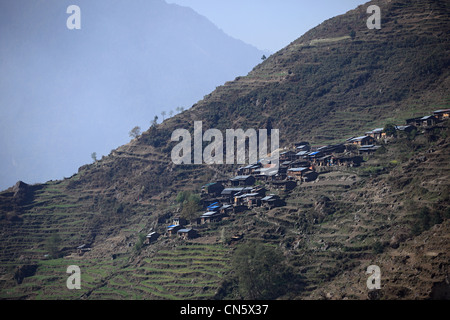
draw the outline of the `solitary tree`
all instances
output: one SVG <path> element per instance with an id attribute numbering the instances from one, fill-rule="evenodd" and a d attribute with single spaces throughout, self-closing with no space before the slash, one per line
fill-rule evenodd
<path id="1" fill-rule="evenodd" d="M 161 114 L 163 118 L 163 122 L 164 121 L 166 113 L 166 111 L 162 111 Z"/>
<path id="2" fill-rule="evenodd" d="M 135 253 L 139 253 L 144 246 L 144 244 L 146 239 L 146 235 L 142 233 L 141 232 L 138 236 L 138 238 L 137 242 L 136 242 L 134 247 Z"/>
<path id="3" fill-rule="evenodd" d="M 266 55 L 263 55 L 261 58 L 263 61 L 267 59 Z"/>
<path id="4" fill-rule="evenodd" d="M 96 152 L 94 152 L 91 154 L 91 158 L 92 158 L 94 162 L 97 161 L 97 156 Z"/>
<path id="5" fill-rule="evenodd" d="M 183 208 L 181 212 L 181 213 L 185 219 L 191 220 L 196 218 L 196 214 L 201 210 L 200 202 L 200 198 L 196 195 L 191 194 L 188 198 L 183 204 Z"/>
<path id="6" fill-rule="evenodd" d="M 172 117 L 174 113 L 173 109 L 172 111 L 171 109 L 169 112 L 169 117 Z"/>
<path id="7" fill-rule="evenodd" d="M 195 219 L 197 216 L 197 214 L 201 209 L 199 196 L 195 195 L 188 191 L 180 191 L 176 197 L 176 201 L 181 204 L 181 216 L 186 219 L 189 220 Z"/>
<path id="8" fill-rule="evenodd" d="M 53 234 L 47 239 L 46 244 L 46 248 L 50 257 L 53 259 L 59 258 L 60 254 L 60 250 L 59 248 L 62 240 L 58 234 Z"/>
<path id="9" fill-rule="evenodd" d="M 158 116 L 155 115 L 154 119 L 152 121 L 151 126 L 154 127 L 157 125 L 158 120 Z"/>
<path id="10" fill-rule="evenodd" d="M 279 251 L 274 248 L 258 242 L 240 245 L 233 255 L 232 264 L 233 270 L 235 270 L 239 286 L 239 291 L 245 299 L 264 299 L 273 299 L 278 297 L 288 290 L 290 285 L 299 284 L 299 278 L 294 276 L 291 269 L 285 263 L 283 255 Z"/>
<path id="11" fill-rule="evenodd" d="M 133 138 L 137 138 L 141 133 L 141 130 L 139 126 L 134 127 L 129 133 L 129 136 Z"/>

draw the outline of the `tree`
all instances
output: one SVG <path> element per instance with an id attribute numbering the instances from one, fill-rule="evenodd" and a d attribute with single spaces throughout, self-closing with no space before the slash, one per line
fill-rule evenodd
<path id="1" fill-rule="evenodd" d="M 397 134 L 396 128 L 394 124 L 386 124 L 383 131 L 386 133 L 386 136 L 391 136 L 396 137 L 396 132 Z"/>
<path id="2" fill-rule="evenodd" d="M 181 204 L 183 204 L 183 202 L 187 200 L 190 194 L 190 192 L 188 191 L 180 191 L 177 195 L 176 199 L 174 200 L 177 202 Z"/>
<path id="3" fill-rule="evenodd" d="M 172 111 L 171 109 L 169 112 L 169 117 L 172 117 L 174 113 L 173 109 Z"/>
<path id="4" fill-rule="evenodd" d="M 163 122 L 164 121 L 166 113 L 166 111 L 162 111 L 161 114 L 163 118 Z"/>
<path id="5" fill-rule="evenodd" d="M 136 253 L 139 253 L 143 247 L 146 239 L 146 235 L 142 233 L 141 233 L 138 235 L 138 239 L 136 243 L 135 244 L 134 249 Z"/>
<path id="6" fill-rule="evenodd" d="M 235 270 L 238 282 L 238 288 L 240 293 L 244 299 L 259 300 L 263 300 L 274 299 L 280 296 L 288 290 L 289 286 L 298 282 L 290 268 L 286 265 L 283 255 L 276 249 L 262 243 L 258 243 L 241 244 L 235 252 L 232 259 L 232 269 Z"/>
<path id="7" fill-rule="evenodd" d="M 139 126 L 134 127 L 129 133 L 129 136 L 133 138 L 137 138 L 141 133 L 141 130 Z"/>
<path id="8" fill-rule="evenodd" d="M 57 234 L 53 234 L 47 239 L 46 244 L 46 248 L 50 257 L 53 259 L 59 258 L 60 254 L 59 246 L 61 242 L 61 239 L 59 235 Z"/>
<path id="9" fill-rule="evenodd" d="M 93 152 L 91 155 L 91 157 L 95 163 L 97 160 L 97 156 L 96 152 Z"/>
<path id="10" fill-rule="evenodd" d="M 200 197 L 188 191 L 183 191 L 179 192 L 176 198 L 176 202 L 180 203 L 181 205 L 181 216 L 186 219 L 189 220 L 195 219 L 197 217 L 197 213 L 201 210 L 200 201 Z"/>
<path id="11" fill-rule="evenodd" d="M 428 207 L 424 207 L 419 210 L 418 211 L 414 216 L 414 222 L 411 229 L 413 235 L 418 235 L 424 231 L 428 230 L 429 229 L 436 224 L 440 224 L 443 220 L 439 212 L 433 211 L 431 211 Z"/>
<path id="12" fill-rule="evenodd" d="M 261 61 L 262 59 L 263 61 L 267 59 L 266 55 L 264 55 L 261 57 Z"/>
<path id="13" fill-rule="evenodd" d="M 200 199 L 197 195 L 191 194 L 184 202 L 182 206 L 181 215 L 184 218 L 188 220 L 192 220 L 196 218 L 198 213 L 201 209 L 200 203 Z"/>
<path id="14" fill-rule="evenodd" d="M 158 116 L 155 115 L 154 119 L 152 120 L 151 127 L 155 127 L 157 124 L 158 120 Z"/>

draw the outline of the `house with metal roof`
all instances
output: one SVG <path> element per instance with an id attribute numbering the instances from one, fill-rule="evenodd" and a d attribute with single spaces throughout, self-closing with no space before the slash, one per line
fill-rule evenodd
<path id="1" fill-rule="evenodd" d="M 280 162 L 285 161 L 289 161 L 294 160 L 296 156 L 296 152 L 289 150 L 287 151 L 286 151 L 279 153 L 279 160 Z"/>
<path id="2" fill-rule="evenodd" d="M 77 252 L 80 256 L 84 254 L 86 252 L 91 251 L 91 249 L 90 245 L 86 244 L 82 244 L 84 245 L 81 245 L 76 248 Z"/>
<path id="3" fill-rule="evenodd" d="M 377 139 L 377 140 L 382 138 L 386 136 L 385 131 L 384 133 L 384 128 L 377 128 L 371 131 L 366 132 L 365 135 L 368 136 L 373 137 L 371 138 Z"/>
<path id="4" fill-rule="evenodd" d="M 370 145 L 364 145 L 366 146 L 362 146 L 359 150 L 359 154 L 363 154 L 364 153 L 368 154 L 372 154 L 378 150 L 382 146 Z"/>
<path id="5" fill-rule="evenodd" d="M 334 145 L 328 145 L 317 148 L 316 152 L 317 151 L 323 154 L 323 156 L 329 155 L 333 153 L 341 153 L 345 151 L 345 145 L 343 144 L 336 144 Z"/>
<path id="6" fill-rule="evenodd" d="M 254 188 L 250 187 L 246 187 L 242 188 L 225 188 L 221 193 L 222 196 L 228 197 L 232 197 L 237 194 L 240 193 L 245 193 L 249 192 Z"/>
<path id="7" fill-rule="evenodd" d="M 215 196 L 219 195 L 222 191 L 224 188 L 224 186 L 219 182 L 212 182 L 202 186 L 201 190 L 202 194 L 202 195 Z"/>
<path id="8" fill-rule="evenodd" d="M 420 119 L 421 121 L 421 125 L 424 126 L 432 126 L 436 124 L 437 122 L 437 118 L 433 115 L 427 115 L 429 116 L 425 116 Z"/>
<path id="9" fill-rule="evenodd" d="M 318 158 L 324 156 L 322 155 L 324 154 L 319 151 L 313 151 L 308 153 L 307 152 L 307 156 L 311 159 Z"/>
<path id="10" fill-rule="evenodd" d="M 149 244 L 154 242 L 159 238 L 160 234 L 156 232 L 149 232 L 151 233 L 147 234 L 146 239 L 146 243 Z"/>
<path id="11" fill-rule="evenodd" d="M 295 180 L 291 180 L 283 179 L 284 180 L 279 180 L 271 181 L 270 184 L 274 189 L 279 190 L 285 191 L 289 191 L 293 189 L 297 186 L 297 182 Z"/>
<path id="12" fill-rule="evenodd" d="M 438 120 L 438 116 L 432 115 L 428 115 L 426 116 L 408 119 L 406 120 L 406 124 L 409 125 L 413 125 L 417 127 L 420 126 L 431 126 L 436 124 Z"/>
<path id="13" fill-rule="evenodd" d="M 395 126 L 395 128 L 397 131 L 408 132 L 408 133 L 414 130 L 418 130 L 417 129 L 415 126 L 411 125 L 406 125 L 404 126 Z"/>
<path id="14" fill-rule="evenodd" d="M 440 109 L 442 110 L 437 110 L 433 112 L 433 115 L 438 119 L 436 120 L 441 121 L 446 120 L 450 118 L 450 109 Z"/>
<path id="15" fill-rule="evenodd" d="M 362 146 L 363 145 L 369 145 L 374 143 L 374 138 L 370 136 L 358 136 L 360 137 L 355 137 L 348 139 L 347 138 L 347 142 L 353 144 Z"/>
<path id="16" fill-rule="evenodd" d="M 177 231 L 177 234 L 180 238 L 185 239 L 185 240 L 194 238 L 198 236 L 197 231 L 193 229 L 181 229 Z"/>
<path id="17" fill-rule="evenodd" d="M 307 156 L 307 155 L 309 151 L 305 150 L 301 150 L 303 151 L 300 151 L 297 153 L 296 154 L 297 159 L 302 159 Z"/>
<path id="18" fill-rule="evenodd" d="M 259 193 L 249 193 L 238 196 L 236 196 L 234 205 L 237 206 L 244 206 L 250 209 L 252 208 L 260 205 L 261 194 Z"/>
<path id="19" fill-rule="evenodd" d="M 216 211 L 211 211 L 205 213 L 200 216 L 200 223 L 203 224 L 220 221 L 224 216 L 224 214 L 220 212 Z"/>
<path id="20" fill-rule="evenodd" d="M 288 169 L 288 176 L 294 178 L 298 180 L 301 180 L 302 176 L 307 172 L 312 170 L 308 167 L 300 167 L 298 168 L 294 168 Z"/>
<path id="21" fill-rule="evenodd" d="M 233 206 L 230 204 L 225 204 L 223 205 L 219 208 L 219 212 L 226 215 L 232 213 L 234 210 Z"/>
<path id="22" fill-rule="evenodd" d="M 179 230 L 185 227 L 181 225 L 171 225 L 167 227 L 167 233 L 169 236 L 173 235 Z"/>
<path id="23" fill-rule="evenodd" d="M 238 168 L 237 173 L 239 175 L 250 175 L 254 173 L 257 169 L 261 168 L 262 164 L 259 162 L 255 164 L 251 164 L 243 167 Z"/>
<path id="24" fill-rule="evenodd" d="M 249 186 L 254 184 L 256 180 L 254 176 L 250 175 L 244 175 L 240 176 L 236 176 L 230 179 L 231 185 L 234 186 Z"/>
<path id="25" fill-rule="evenodd" d="M 279 196 L 272 194 L 261 199 L 261 203 L 263 207 L 270 209 L 275 208 L 273 207 L 278 207 L 282 205 L 282 202 Z"/>

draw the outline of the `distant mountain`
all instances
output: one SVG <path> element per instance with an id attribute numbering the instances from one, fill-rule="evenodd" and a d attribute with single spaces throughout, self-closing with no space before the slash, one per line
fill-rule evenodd
<path id="1" fill-rule="evenodd" d="M 0 168 L 0 189 L 5 189 L 19 180 L 35 183 L 72 175 L 80 165 L 89 162 L 91 153 L 96 152 L 98 156 L 105 155 L 116 146 L 129 141 L 128 133 L 135 125 L 147 129 L 156 114 L 162 121 L 161 111 L 165 111 L 167 118 L 180 107 L 187 109 L 217 86 L 238 76 L 247 74 L 260 60 L 264 52 L 227 35 L 205 18 L 189 8 L 167 3 L 162 0 L 139 0 L 133 1 L 117 0 L 75 1 L 81 10 L 81 30 L 69 30 L 66 26 L 67 8 L 73 1 L 48 0 L 44 1 L 15 0 L 1 2 L 0 7 Z"/>

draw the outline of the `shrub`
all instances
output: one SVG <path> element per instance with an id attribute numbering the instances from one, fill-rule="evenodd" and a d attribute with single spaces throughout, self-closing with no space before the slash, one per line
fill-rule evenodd
<path id="1" fill-rule="evenodd" d="M 146 235 L 142 233 L 141 233 L 138 235 L 138 239 L 136 243 L 135 242 L 134 251 L 137 253 L 139 253 L 143 247 L 146 239 Z"/>
<path id="2" fill-rule="evenodd" d="M 368 166 L 361 169 L 361 175 L 366 176 L 377 175 L 384 171 L 384 167 L 380 166 Z"/>
<path id="3" fill-rule="evenodd" d="M 430 211 L 429 207 L 425 207 L 421 209 L 416 213 L 414 217 L 415 217 L 411 231 L 413 235 L 418 235 L 425 231 L 429 229 L 436 224 L 439 224 L 443 222 L 441 215 L 438 213 L 440 212 Z"/>
<path id="4" fill-rule="evenodd" d="M 377 241 L 373 244 L 372 251 L 376 254 L 381 254 L 383 252 L 384 248 L 383 244 L 379 241 Z"/>

